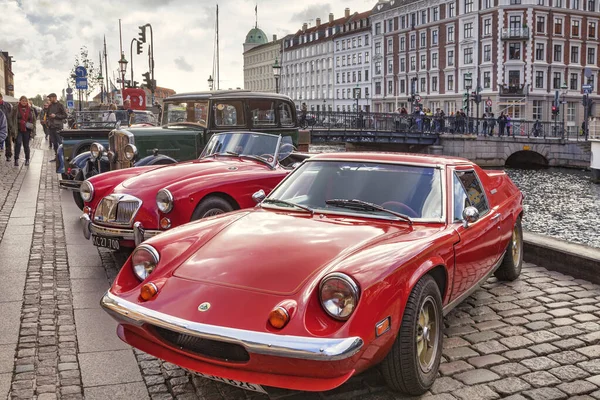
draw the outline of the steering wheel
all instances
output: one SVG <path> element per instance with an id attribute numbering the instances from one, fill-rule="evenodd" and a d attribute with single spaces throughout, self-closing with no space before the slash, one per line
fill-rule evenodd
<path id="1" fill-rule="evenodd" d="M 394 201 L 389 201 L 382 204 L 382 207 L 401 213 L 413 218 L 418 218 L 419 216 L 412 208 L 405 204 L 400 202 Z"/>

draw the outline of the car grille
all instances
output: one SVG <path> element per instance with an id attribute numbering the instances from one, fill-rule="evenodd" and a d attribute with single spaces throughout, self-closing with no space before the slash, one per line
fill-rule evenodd
<path id="1" fill-rule="evenodd" d="M 249 361 L 249 355 L 245 348 L 239 345 L 207 339 L 197 337 L 154 326 L 153 328 L 156 334 L 167 343 L 182 350 L 199 355 L 231 362 L 245 362 Z"/>
<path id="2" fill-rule="evenodd" d="M 129 135 L 124 132 L 117 130 L 113 130 L 109 136 L 109 149 L 112 151 L 114 155 L 111 161 L 111 170 L 128 168 L 132 166 L 130 161 L 126 160 L 124 156 L 124 149 L 126 145 L 130 143 L 133 144 L 134 142 L 133 137 L 130 138 Z"/>
<path id="3" fill-rule="evenodd" d="M 132 226 L 135 215 L 141 206 L 142 202 L 140 199 L 129 195 L 110 195 L 103 198 L 98 205 L 94 217 L 94 221 L 100 223 L 104 224 L 128 227 Z"/>

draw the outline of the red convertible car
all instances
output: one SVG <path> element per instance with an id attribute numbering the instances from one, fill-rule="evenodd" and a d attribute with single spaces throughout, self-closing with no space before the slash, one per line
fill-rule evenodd
<path id="1" fill-rule="evenodd" d="M 80 191 L 85 205 L 81 219 L 84 237 L 92 240 L 94 245 L 119 250 L 124 247 L 134 247 L 149 237 L 155 236 L 173 227 L 198 219 L 256 205 L 251 195 L 261 189 L 269 193 L 292 169 L 294 165 L 309 156 L 293 152 L 291 137 L 253 132 L 224 132 L 212 136 L 199 159 L 176 164 L 139 167 L 113 171 L 97 175 L 83 182 Z"/>
<path id="2" fill-rule="evenodd" d="M 381 363 L 382 374 L 392 389 L 415 395 L 424 393 L 435 381 L 442 353 L 443 315 L 471 294 L 491 274 L 504 281 L 518 278 L 522 263 L 522 194 L 503 171 L 484 171 L 466 159 L 411 155 L 369 153 L 319 154 L 308 159 L 277 186 L 256 208 L 238 211 L 190 223 L 153 238 L 137 247 L 100 303 L 119 323 L 118 336 L 134 347 L 210 378 L 251 390 L 264 391 L 263 386 L 322 392 L 336 387 L 362 371 Z"/>

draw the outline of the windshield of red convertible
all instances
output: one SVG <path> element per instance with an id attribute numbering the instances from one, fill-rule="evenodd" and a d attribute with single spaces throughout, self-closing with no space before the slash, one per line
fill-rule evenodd
<path id="1" fill-rule="evenodd" d="M 208 101 L 190 101 L 188 102 L 165 102 L 163 106 L 163 125 L 178 123 L 195 123 L 206 128 L 208 125 Z"/>
<path id="2" fill-rule="evenodd" d="M 260 157 L 272 163 L 276 151 L 279 139 L 279 136 L 257 133 L 222 133 L 213 135 L 203 151 L 200 158 L 211 156 L 215 154 L 239 156 L 253 156 Z"/>
<path id="3" fill-rule="evenodd" d="M 378 205 L 395 212 L 400 213 L 414 219 L 439 220 L 443 217 L 441 170 L 433 167 L 425 167 L 378 163 L 347 161 L 307 161 L 301 166 L 267 197 L 271 199 L 278 199 L 310 208 L 316 211 L 327 211 L 358 214 L 370 214 L 389 218 L 391 214 L 380 211 L 361 209 L 360 204 L 353 208 L 351 204 L 343 207 L 333 204 L 332 200 L 358 200 Z"/>

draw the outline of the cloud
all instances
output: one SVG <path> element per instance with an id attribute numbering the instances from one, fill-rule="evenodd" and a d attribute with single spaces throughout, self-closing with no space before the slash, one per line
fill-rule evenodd
<path id="1" fill-rule="evenodd" d="M 183 71 L 187 72 L 191 72 L 195 69 L 192 65 L 187 62 L 183 56 L 180 56 L 174 60 L 174 62 L 177 68 Z"/>
<path id="2" fill-rule="evenodd" d="M 317 18 L 326 19 L 331 11 L 331 6 L 328 2 L 324 4 L 317 4 L 309 6 L 299 12 L 294 13 L 290 18 L 290 22 L 294 22 L 299 23 L 300 27 L 304 22 L 310 22 L 311 27 L 315 25 L 315 19 Z"/>

